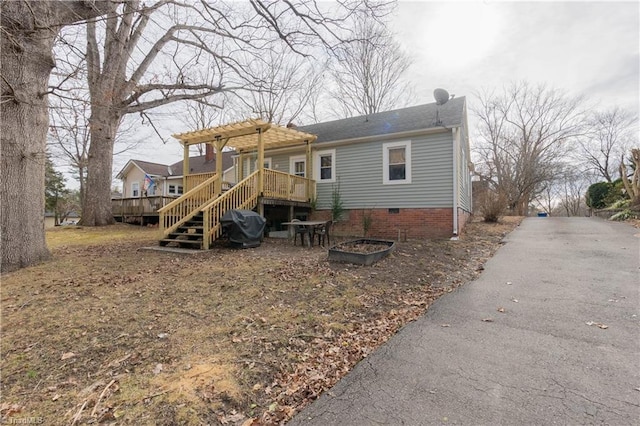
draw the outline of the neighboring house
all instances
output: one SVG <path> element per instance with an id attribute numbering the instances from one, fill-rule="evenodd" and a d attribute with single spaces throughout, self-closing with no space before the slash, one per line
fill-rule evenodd
<path id="1" fill-rule="evenodd" d="M 128 161 L 121 171 L 117 174 L 117 178 L 122 180 L 122 193 L 118 196 L 112 195 L 112 209 L 114 217 L 119 221 L 133 223 L 138 223 L 142 225 L 158 223 L 158 210 L 183 194 L 185 181 L 183 171 L 184 163 L 181 161 L 168 165 L 133 159 Z M 189 157 L 189 183 L 193 186 L 215 173 L 216 167 L 216 156 L 211 146 L 207 144 L 206 155 Z M 234 184 L 235 178 L 233 152 L 222 152 L 223 180 L 229 184 Z"/>
<path id="2" fill-rule="evenodd" d="M 184 190 L 183 181 L 183 160 L 169 165 L 131 159 L 115 177 L 122 180 L 122 198 L 133 198 L 157 196 L 172 197 L 177 197 L 183 194 Z M 207 145 L 207 153 L 203 155 L 189 158 L 189 175 L 195 175 L 215 172 L 216 164 L 216 156 L 210 145 Z M 235 183 L 235 178 L 233 152 L 223 152 L 223 180 L 230 183 Z M 147 189 L 145 185 L 145 175 L 151 176 L 154 184 Z"/>
<path id="3" fill-rule="evenodd" d="M 369 236 L 394 239 L 400 237 L 419 238 L 456 236 L 461 232 L 472 211 L 471 173 L 473 168 L 470 158 L 466 102 L 464 96 L 450 100 L 443 105 L 429 104 L 294 128 L 318 137 L 311 145 L 312 176 L 305 176 L 307 158 L 303 146 L 264 151 L 264 166 L 271 169 L 314 179 L 316 188 L 315 211 L 311 217 L 330 219 L 333 192 L 337 191 L 346 211 L 338 225 L 343 234 L 363 235 L 363 218 L 368 215 L 372 220 Z M 255 169 L 255 161 L 244 160 L 243 177 Z"/>

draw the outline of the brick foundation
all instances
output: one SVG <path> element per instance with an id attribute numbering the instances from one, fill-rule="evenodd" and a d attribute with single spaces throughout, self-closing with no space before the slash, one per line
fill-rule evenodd
<path id="1" fill-rule="evenodd" d="M 458 234 L 461 235 L 467 223 L 471 218 L 472 214 L 471 213 L 459 208 L 458 211 Z"/>
<path id="2" fill-rule="evenodd" d="M 402 240 L 407 239 L 450 238 L 453 234 L 453 210 L 449 208 L 421 209 L 406 209 L 400 208 L 397 213 L 391 213 L 389 209 L 356 209 L 346 211 L 343 219 L 333 225 L 332 233 L 341 236 L 363 236 L 363 216 L 371 214 L 371 226 L 367 236 L 374 238 L 397 239 L 399 235 Z M 331 216 L 331 210 L 319 210 L 312 212 L 311 220 L 328 220 Z M 470 216 L 468 212 L 459 209 L 458 217 L 459 233 L 462 233 L 463 228 Z"/>

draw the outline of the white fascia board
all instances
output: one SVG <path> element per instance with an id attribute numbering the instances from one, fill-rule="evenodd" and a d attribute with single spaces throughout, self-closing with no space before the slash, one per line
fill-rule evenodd
<path id="1" fill-rule="evenodd" d="M 425 129 L 394 133 L 384 134 L 334 141 L 312 144 L 312 149 L 321 150 L 330 147 L 353 144 L 358 143 L 362 143 L 393 139 L 408 138 L 418 136 L 427 136 L 432 134 L 445 133 L 452 131 L 452 129 L 459 127 L 459 125 L 449 127 L 440 127 Z"/>

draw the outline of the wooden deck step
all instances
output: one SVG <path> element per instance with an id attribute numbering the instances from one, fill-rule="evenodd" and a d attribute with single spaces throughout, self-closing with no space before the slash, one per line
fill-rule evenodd
<path id="1" fill-rule="evenodd" d="M 159 240 L 159 245 L 162 247 L 175 247 L 193 249 L 197 249 L 199 250 L 203 248 L 204 224 L 203 214 L 200 212 L 177 228 L 174 232 L 169 233 L 165 238 Z"/>
<path id="2" fill-rule="evenodd" d="M 183 248 L 198 249 L 198 250 L 202 249 L 203 244 L 202 239 L 198 240 L 179 239 L 173 238 L 167 238 L 159 240 L 159 245 L 163 247 L 171 246 Z"/>

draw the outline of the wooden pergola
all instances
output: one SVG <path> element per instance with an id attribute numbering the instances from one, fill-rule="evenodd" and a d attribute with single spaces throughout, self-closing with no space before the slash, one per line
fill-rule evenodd
<path id="1" fill-rule="evenodd" d="M 317 136 L 289 128 L 269 123 L 259 119 L 251 119 L 245 121 L 237 122 L 215 127 L 172 135 L 183 144 L 184 152 L 183 175 L 187 176 L 189 169 L 189 149 L 191 145 L 204 143 L 210 144 L 215 148 L 216 156 L 216 174 L 221 177 L 217 181 L 215 191 L 220 195 L 222 184 L 222 152 L 225 147 L 234 148 L 239 155 L 239 168 L 240 176 L 243 177 L 243 155 L 249 152 L 257 151 L 257 167 L 260 172 L 258 184 L 258 191 L 262 194 L 264 185 L 264 150 L 306 144 L 306 177 L 311 176 L 311 143 L 316 140 Z"/>

